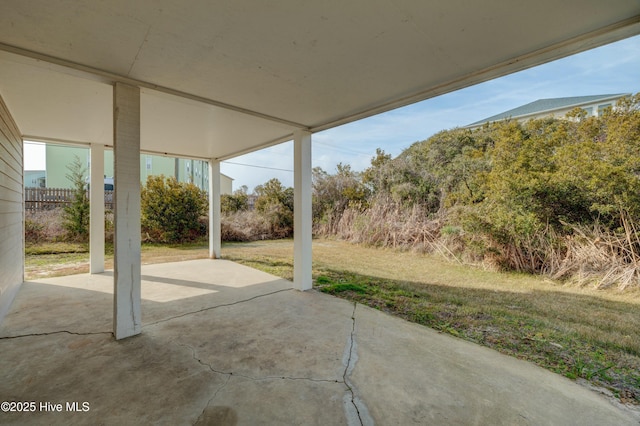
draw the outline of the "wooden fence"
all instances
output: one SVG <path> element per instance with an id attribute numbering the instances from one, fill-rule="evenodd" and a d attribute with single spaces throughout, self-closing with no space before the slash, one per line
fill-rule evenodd
<path id="1" fill-rule="evenodd" d="M 73 200 L 73 189 L 51 188 L 40 188 L 28 187 L 24 189 L 25 199 L 25 210 L 31 211 L 46 210 L 50 210 L 59 207 L 63 207 L 68 204 Z M 106 210 L 113 210 L 113 190 L 105 190 L 104 201 Z"/>

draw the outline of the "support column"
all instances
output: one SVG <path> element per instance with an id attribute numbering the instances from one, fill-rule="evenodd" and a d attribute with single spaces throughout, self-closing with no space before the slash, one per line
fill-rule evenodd
<path id="1" fill-rule="evenodd" d="M 141 194 L 140 173 L 140 88 L 120 83 L 114 85 L 114 166 L 115 202 L 114 221 L 115 227 L 114 250 L 114 333 L 116 339 L 121 339 L 141 333 L 141 209 L 140 198 Z"/>
<path id="2" fill-rule="evenodd" d="M 90 273 L 93 274 L 104 272 L 104 254 L 105 250 L 104 231 L 104 218 L 105 214 L 104 201 L 104 145 L 92 143 L 90 150 L 90 157 L 91 161 L 90 172 Z"/>
<path id="3" fill-rule="evenodd" d="M 210 159 L 208 163 L 209 179 L 209 257 L 213 259 L 217 259 L 221 258 L 221 212 L 220 197 L 221 189 L 220 166 L 220 162 L 215 159 Z"/>
<path id="4" fill-rule="evenodd" d="M 311 161 L 311 133 L 306 131 L 295 131 L 294 136 L 294 286 L 299 290 L 308 290 L 312 288 L 312 187 L 311 178 L 312 174 Z"/>

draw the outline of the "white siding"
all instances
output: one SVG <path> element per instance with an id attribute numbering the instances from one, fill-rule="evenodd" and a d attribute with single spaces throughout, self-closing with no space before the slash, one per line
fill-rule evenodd
<path id="1" fill-rule="evenodd" d="M 10 113 L 1 96 L 0 97 L 0 322 L 4 318 L 19 287 L 24 280 L 23 215 L 23 147 L 20 133 Z"/>

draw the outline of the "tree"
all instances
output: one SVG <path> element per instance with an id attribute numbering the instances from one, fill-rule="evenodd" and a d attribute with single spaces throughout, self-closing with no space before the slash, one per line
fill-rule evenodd
<path id="1" fill-rule="evenodd" d="M 274 178 L 262 185 L 258 185 L 255 189 L 257 196 L 255 203 L 255 209 L 265 217 L 271 225 L 272 229 L 272 234 L 281 237 L 289 236 L 293 230 L 293 221 L 294 193 L 293 188 L 289 187 L 285 188 L 278 179 Z"/>
<path id="2" fill-rule="evenodd" d="M 476 173 L 486 168 L 485 154 L 486 148 L 491 144 L 491 140 L 483 137 L 476 138 L 472 131 L 464 129 L 455 129 L 439 132 L 427 140 L 414 143 L 397 157 L 393 159 L 378 148 L 375 156 L 371 161 L 371 166 L 363 174 L 363 181 L 378 198 L 391 200 L 406 207 L 418 206 L 430 213 L 435 213 L 445 207 L 447 199 L 454 193 L 453 199 L 481 197 L 473 179 Z"/>
<path id="3" fill-rule="evenodd" d="M 87 186 L 85 182 L 85 174 L 86 170 L 83 166 L 78 156 L 74 156 L 74 160 L 67 168 L 69 172 L 65 177 L 70 180 L 73 185 L 73 197 L 71 202 L 64 207 L 63 212 L 63 225 L 70 238 L 80 241 L 85 241 L 89 238 L 90 205 L 87 193 Z"/>
<path id="4" fill-rule="evenodd" d="M 221 194 L 221 212 L 224 214 L 231 214 L 240 211 L 244 211 L 248 209 L 248 196 L 247 191 L 248 189 L 246 185 L 244 185 L 238 189 L 232 194 Z"/>
<path id="5" fill-rule="evenodd" d="M 336 174 L 332 175 L 329 174 L 319 167 L 313 168 L 313 216 L 316 221 L 321 220 L 331 220 L 340 217 L 346 208 L 351 207 L 363 208 L 367 206 L 371 191 L 362 181 L 362 174 L 357 172 L 352 171 L 350 166 L 340 163 L 336 166 Z"/>
<path id="6" fill-rule="evenodd" d="M 382 172 L 387 164 L 392 158 L 391 154 L 387 154 L 380 148 L 376 148 L 376 155 L 370 160 L 371 166 L 362 173 L 362 182 L 369 187 L 372 193 L 375 194 L 380 191 L 388 189 L 388 185 L 385 179 L 385 176 Z"/>

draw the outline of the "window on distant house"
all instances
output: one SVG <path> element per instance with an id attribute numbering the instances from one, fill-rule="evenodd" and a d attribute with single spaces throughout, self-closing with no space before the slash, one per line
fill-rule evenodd
<path id="1" fill-rule="evenodd" d="M 146 170 L 152 170 L 152 158 L 150 157 L 146 157 Z"/>
<path id="2" fill-rule="evenodd" d="M 593 115 L 593 107 L 587 107 L 582 109 L 586 112 L 587 116 L 588 117 Z"/>
<path id="3" fill-rule="evenodd" d="M 608 109 L 606 108 L 611 108 L 612 104 L 610 103 L 606 104 L 598 105 L 598 116 L 600 116 Z"/>

